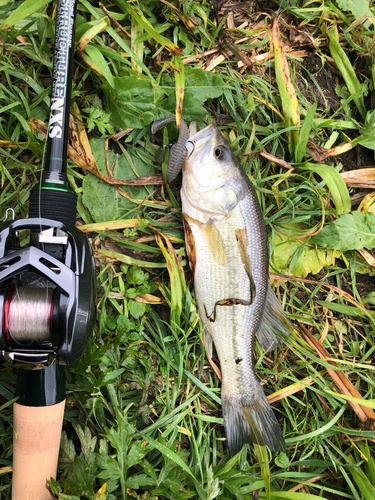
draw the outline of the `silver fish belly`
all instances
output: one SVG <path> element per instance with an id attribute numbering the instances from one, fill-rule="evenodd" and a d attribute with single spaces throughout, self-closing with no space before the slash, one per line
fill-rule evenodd
<path id="1" fill-rule="evenodd" d="M 252 349 L 254 335 L 267 350 L 273 348 L 282 341 L 276 332 L 287 334 L 287 323 L 280 305 L 268 283 L 268 241 L 263 219 L 255 191 L 225 140 L 215 126 L 211 125 L 193 136 L 187 143 L 188 152 L 183 171 L 183 182 L 181 193 L 186 243 L 190 266 L 193 270 L 196 299 L 204 329 L 204 340 L 208 354 L 212 356 L 212 341 L 214 342 L 222 373 L 222 397 L 225 426 L 230 451 L 232 455 L 239 451 L 244 443 L 251 442 L 267 446 L 272 450 L 283 450 L 285 445 L 280 427 L 254 372 Z"/>

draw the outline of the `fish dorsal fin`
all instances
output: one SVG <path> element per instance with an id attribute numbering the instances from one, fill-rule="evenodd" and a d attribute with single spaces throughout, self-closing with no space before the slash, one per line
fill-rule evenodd
<path id="1" fill-rule="evenodd" d="M 280 303 L 270 285 L 268 286 L 266 301 L 265 307 L 261 323 L 257 333 L 257 337 L 262 346 L 265 351 L 270 351 L 274 349 L 283 342 L 285 337 L 289 336 L 289 335 L 294 328 L 287 318 L 283 309 Z"/>
<path id="2" fill-rule="evenodd" d="M 215 224 L 214 220 L 211 217 L 208 222 L 200 226 L 203 235 L 207 243 L 211 255 L 213 259 L 218 265 L 225 266 L 227 265 L 227 254 L 224 242 Z"/>
<path id="3" fill-rule="evenodd" d="M 235 232 L 238 246 L 241 260 L 249 279 L 250 285 L 250 304 L 254 301 L 256 294 L 256 288 L 254 280 L 253 281 L 251 262 L 250 257 L 247 250 L 248 246 L 248 242 L 247 229 L 243 228 L 244 229 L 236 229 Z"/>

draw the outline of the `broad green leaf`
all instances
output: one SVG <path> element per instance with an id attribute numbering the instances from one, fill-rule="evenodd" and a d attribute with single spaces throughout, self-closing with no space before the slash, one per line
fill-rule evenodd
<path id="1" fill-rule="evenodd" d="M 366 13 L 371 14 L 369 4 L 369 0 L 337 0 L 337 4 L 340 9 L 347 12 L 351 12 L 355 17 L 357 19 Z M 366 28 L 370 25 L 369 21 L 365 21 L 367 22 L 363 23 Z"/>
<path id="2" fill-rule="evenodd" d="M 96 435 L 93 438 L 89 427 L 82 428 L 78 423 L 73 421 L 72 424 L 80 441 L 81 445 L 82 451 L 86 460 L 88 460 L 89 454 L 90 453 L 94 452 L 97 439 Z"/>
<path id="3" fill-rule="evenodd" d="M 104 479 L 116 480 L 122 477 L 123 473 L 122 469 L 114 458 L 110 456 L 106 456 L 98 455 L 97 460 L 98 465 L 102 470 L 97 476 Z"/>
<path id="4" fill-rule="evenodd" d="M 365 248 L 370 249 L 375 248 L 375 214 L 368 212 L 364 213 L 358 211 L 354 211 L 350 214 L 344 214 L 334 221 L 329 222 L 317 235 L 312 238 L 312 241 L 319 246 L 329 249 L 336 249 L 344 252 L 350 250 L 357 250 Z"/>
<path id="5" fill-rule="evenodd" d="M 114 78 L 115 89 L 105 82 L 102 88 L 106 94 L 113 121 L 116 125 L 122 128 L 142 128 L 159 119 L 174 115 L 176 110 L 176 94 L 175 90 L 176 84 L 174 76 L 164 74 L 159 85 L 143 75 L 133 75 Z M 202 70 L 185 67 L 185 84 L 184 107 L 181 113 L 186 121 L 202 120 L 206 114 L 203 104 L 207 99 L 219 97 L 223 92 L 223 81 L 220 76 Z"/>
<path id="6" fill-rule="evenodd" d="M 278 465 L 278 467 L 285 469 L 287 469 L 290 463 L 290 461 L 286 453 L 282 452 L 276 456 L 275 461 L 276 465 Z"/>
<path id="7" fill-rule="evenodd" d="M 350 211 L 351 207 L 351 201 L 347 186 L 338 171 L 332 166 L 322 164 L 318 165 L 307 162 L 298 167 L 304 170 L 309 170 L 319 175 L 325 182 L 332 195 L 336 210 L 339 215 Z"/>
<path id="8" fill-rule="evenodd" d="M 148 194 L 147 190 L 142 186 L 122 186 L 122 188 L 130 197 L 130 199 L 125 198 L 116 190 L 115 186 L 109 184 L 101 180 L 92 174 L 87 174 L 83 180 L 83 202 L 90 212 L 95 222 L 104 222 L 104 221 L 128 218 L 130 212 L 136 215 L 137 205 L 132 200 L 143 200 Z M 137 177 L 133 171 L 132 166 L 124 155 L 119 155 L 112 173 L 114 177 L 124 180 L 133 179 Z M 104 138 L 91 138 L 90 145 L 99 169 L 104 175 L 108 174 L 105 164 Z M 129 146 L 128 151 L 131 160 L 139 176 L 151 175 L 155 173 L 153 167 L 142 161 Z M 113 151 L 109 150 L 109 163 L 111 166 L 116 156 Z"/>
<path id="9" fill-rule="evenodd" d="M 154 486 L 157 484 L 157 480 L 154 479 L 150 477 L 145 474 L 137 474 L 139 475 L 134 475 L 126 479 L 126 484 L 127 488 L 136 489 L 138 489 L 143 486 Z"/>
<path id="10" fill-rule="evenodd" d="M 128 305 L 130 314 L 135 318 L 140 318 L 149 310 L 150 306 L 147 304 L 130 300 L 129 299 Z"/>
<path id="11" fill-rule="evenodd" d="M 375 111 L 371 111 L 373 112 L 368 112 L 366 116 L 364 125 L 361 129 L 361 134 L 352 141 L 353 145 L 359 144 L 370 149 L 375 150 Z"/>
<path id="12" fill-rule="evenodd" d="M 49 4 L 51 0 L 27 0 L 20 5 L 19 5 L 17 9 L 4 21 L 0 27 L 0 29 L 6 29 L 11 27 L 33 14 L 43 7 Z"/>
<path id="13" fill-rule="evenodd" d="M 214 476 L 213 470 L 212 469 L 212 465 L 210 465 L 207 469 L 207 485 L 205 489 L 207 497 L 204 497 L 208 500 L 214 500 L 217 498 L 221 491 L 221 489 L 219 485 L 219 478 Z"/>
<path id="14" fill-rule="evenodd" d="M 127 455 L 126 460 L 126 469 L 128 469 L 133 466 L 140 463 L 144 457 L 150 450 L 149 446 L 142 444 L 144 443 L 140 441 L 136 441 L 131 447 Z"/>

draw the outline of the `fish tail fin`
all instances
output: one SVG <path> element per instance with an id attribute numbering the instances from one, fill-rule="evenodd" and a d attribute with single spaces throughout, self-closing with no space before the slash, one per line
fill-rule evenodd
<path id="1" fill-rule="evenodd" d="M 222 391 L 222 404 L 225 427 L 229 450 L 232 456 L 239 452 L 244 444 L 249 443 L 255 443 L 259 445 L 267 446 L 272 451 L 285 451 L 285 441 L 280 426 L 259 382 L 256 380 L 250 395 L 226 395 L 224 385 Z"/>
<path id="2" fill-rule="evenodd" d="M 294 328 L 287 318 L 283 309 L 280 303 L 270 285 L 268 285 L 266 303 L 261 323 L 257 333 L 257 338 L 266 352 L 271 351 L 281 344 Z"/>

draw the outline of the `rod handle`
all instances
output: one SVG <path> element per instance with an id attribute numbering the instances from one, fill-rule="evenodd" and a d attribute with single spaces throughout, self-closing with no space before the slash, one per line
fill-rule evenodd
<path id="1" fill-rule="evenodd" d="M 47 488 L 46 482 L 52 477 L 56 479 L 57 466 L 65 404 L 65 400 L 57 404 L 49 406 L 39 407 L 24 406 L 14 403 L 13 408 L 14 427 L 13 446 L 13 467 L 12 500 L 52 500 L 53 496 Z"/>

